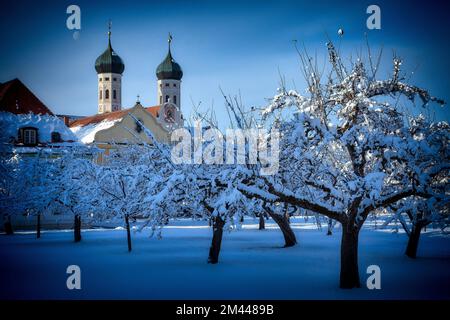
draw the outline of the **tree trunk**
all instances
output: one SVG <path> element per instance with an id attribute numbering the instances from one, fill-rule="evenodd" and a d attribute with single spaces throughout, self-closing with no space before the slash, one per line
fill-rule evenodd
<path id="1" fill-rule="evenodd" d="M 41 214 L 38 214 L 37 217 L 37 239 L 39 239 L 41 235 Z"/>
<path id="2" fill-rule="evenodd" d="M 414 259 L 415 258 L 416 258 L 419 241 L 420 236 L 423 226 L 419 224 L 413 224 L 412 230 L 410 235 L 409 238 L 405 254 L 409 257 Z"/>
<path id="3" fill-rule="evenodd" d="M 290 216 L 288 212 L 287 212 L 284 214 L 286 222 L 289 224 L 290 224 Z"/>
<path id="4" fill-rule="evenodd" d="M 328 223 L 327 234 L 328 236 L 332 235 L 332 232 L 333 222 L 331 218 L 328 218 Z"/>
<path id="5" fill-rule="evenodd" d="M 78 220 L 77 215 L 74 215 L 74 242 L 77 242 L 77 236 Z"/>
<path id="6" fill-rule="evenodd" d="M 80 242 L 82 238 L 81 235 L 81 217 L 79 214 L 78 219 L 78 238 Z"/>
<path id="7" fill-rule="evenodd" d="M 341 255 L 340 282 L 340 288 L 348 289 L 355 288 L 359 288 L 360 284 L 358 264 L 358 240 L 359 230 L 349 227 L 343 224 L 342 227 Z"/>
<path id="8" fill-rule="evenodd" d="M 132 247 L 130 231 L 129 216 L 127 213 L 125 216 L 125 221 L 127 233 L 128 250 L 130 252 L 132 251 Z"/>
<path id="9" fill-rule="evenodd" d="M 9 215 L 4 223 L 4 230 L 7 236 L 8 235 L 13 235 L 14 233 L 11 221 L 11 217 Z"/>
<path id="10" fill-rule="evenodd" d="M 74 242 L 80 242 L 81 240 L 81 217 L 77 214 L 74 219 Z"/>
<path id="11" fill-rule="evenodd" d="M 259 230 L 263 230 L 265 229 L 265 225 L 264 214 L 262 213 L 260 213 L 259 218 Z"/>
<path id="12" fill-rule="evenodd" d="M 214 218 L 213 223 L 213 236 L 211 246 L 209 252 L 208 263 L 214 264 L 218 263 L 219 255 L 220 251 L 223 232 L 224 221 L 219 217 L 218 216 Z"/>
<path id="13" fill-rule="evenodd" d="M 266 210 L 270 216 L 277 224 L 282 232 L 284 237 L 285 243 L 284 247 L 289 247 L 293 246 L 297 243 L 295 234 L 294 233 L 290 226 L 289 221 L 286 215 L 282 216 L 272 212 L 270 210 Z"/>

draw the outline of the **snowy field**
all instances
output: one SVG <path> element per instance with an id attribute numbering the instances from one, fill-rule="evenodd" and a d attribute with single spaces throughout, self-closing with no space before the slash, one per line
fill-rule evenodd
<path id="1" fill-rule="evenodd" d="M 55 231 L 43 232 L 41 239 L 35 239 L 34 233 L 18 233 L 13 236 L 0 235 L 0 299 L 225 299 L 450 299 L 450 238 L 431 232 L 422 235 L 417 260 L 411 260 L 404 255 L 407 238 L 405 234 L 395 233 L 391 230 L 376 230 L 370 224 L 361 231 L 359 257 L 362 289 L 342 290 L 338 288 L 340 228 L 335 229 L 333 236 L 325 236 L 326 228 L 319 231 L 312 221 L 294 220 L 292 224 L 299 243 L 296 247 L 282 248 L 283 240 L 281 232 L 269 220 L 264 231 L 257 230 L 257 222 L 248 219 L 242 230 L 224 233 L 219 265 L 206 264 L 212 232 L 206 224 L 189 221 L 176 221 L 163 230 L 163 239 L 149 238 L 149 232 L 133 233 L 133 252 L 127 252 L 126 235 L 125 230 L 87 230 L 82 233 L 83 239 L 81 243 L 73 243 L 72 231 Z M 66 285 L 66 267 L 73 264 L 81 267 L 81 290 L 67 290 Z M 366 267 L 375 264 L 381 267 L 381 290 L 368 290 L 365 286 L 367 276 Z"/>

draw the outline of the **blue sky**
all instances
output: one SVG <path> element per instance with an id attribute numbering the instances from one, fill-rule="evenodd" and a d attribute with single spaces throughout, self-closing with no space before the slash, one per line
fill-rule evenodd
<path id="1" fill-rule="evenodd" d="M 384 47 L 383 71 L 391 71 L 390 59 L 394 51 L 405 60 L 405 71 L 414 71 L 411 82 L 429 89 L 432 94 L 450 101 L 449 61 L 448 57 L 450 33 L 448 11 L 444 4 L 425 4 L 418 1 L 282 1 L 243 0 L 237 1 L 196 1 L 192 0 L 150 1 L 50 1 L 18 1 L 3 5 L 0 15 L 0 34 L 2 41 L 0 53 L 0 83 L 18 77 L 36 93 L 38 97 L 56 113 L 80 115 L 91 115 L 97 112 L 97 79 L 94 67 L 95 59 L 105 50 L 107 43 L 107 21 L 112 18 L 112 46 L 125 62 L 123 78 L 123 107 L 133 107 L 138 93 L 144 106 L 155 105 L 157 92 L 155 70 L 167 53 L 167 32 L 173 33 L 173 55 L 184 71 L 182 87 L 182 110 L 188 116 L 192 109 L 192 103 L 201 103 L 203 109 L 214 108 L 222 125 L 228 121 L 219 87 L 229 94 L 240 94 L 246 106 L 260 106 L 266 104 L 266 99 L 274 95 L 279 84 L 279 72 L 284 76 L 288 87 L 304 90 L 304 83 L 299 70 L 300 66 L 292 40 L 304 43 L 309 52 L 322 58 L 326 52 L 326 34 L 338 42 L 337 30 L 342 27 L 345 32 L 340 44 L 342 52 L 355 54 L 364 47 L 366 31 L 373 50 Z M 74 40 L 73 31 L 66 29 L 66 7 L 75 3 L 81 7 L 81 29 L 79 38 Z M 366 7 L 374 3 L 381 7 L 381 30 L 367 30 L 366 25 Z M 448 108 L 436 108 L 436 118 L 450 120 Z"/>

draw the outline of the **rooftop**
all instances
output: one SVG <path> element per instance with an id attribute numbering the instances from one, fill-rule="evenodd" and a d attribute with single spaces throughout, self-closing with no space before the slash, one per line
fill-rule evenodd
<path id="1" fill-rule="evenodd" d="M 70 123 L 69 127 L 74 128 L 72 127 L 85 126 L 91 124 L 95 124 L 104 121 L 110 121 L 119 120 L 123 118 L 132 108 L 127 108 L 129 109 L 125 109 L 113 112 L 98 114 L 80 119 L 78 119 Z M 143 107 L 156 118 L 159 110 L 161 106 L 153 106 L 149 107 Z"/>
<path id="2" fill-rule="evenodd" d="M 9 112 L 15 114 L 29 114 L 27 113 L 53 115 L 52 111 L 40 100 L 17 78 L 14 79 L 1 84 L 0 85 L 0 111 Z"/>

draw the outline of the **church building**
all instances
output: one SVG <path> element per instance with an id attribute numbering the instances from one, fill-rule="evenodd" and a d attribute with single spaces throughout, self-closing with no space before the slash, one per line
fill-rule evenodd
<path id="1" fill-rule="evenodd" d="M 151 131 L 156 140 L 163 143 L 170 143 L 170 135 L 173 130 L 183 126 L 184 122 L 181 110 L 181 81 L 183 74 L 181 66 L 173 59 L 171 49 L 172 37 L 169 33 L 168 44 L 168 52 L 165 58 L 156 68 L 157 104 L 152 106 L 143 106 L 139 100 L 139 95 L 134 106 L 130 108 L 122 108 L 122 81 L 126 81 L 126 74 L 124 78 L 125 65 L 122 59 L 113 49 L 111 43 L 111 31 L 109 29 L 107 49 L 95 60 L 95 69 L 97 73 L 97 83 L 98 93 L 97 114 L 76 120 L 70 124 L 70 128 L 80 141 L 86 144 L 92 144 L 105 150 L 105 154 L 109 154 L 109 150 L 119 144 L 140 143 L 144 142 L 151 143 L 150 139 L 144 132 L 140 124 L 134 118 L 138 119 L 147 128 Z"/>

